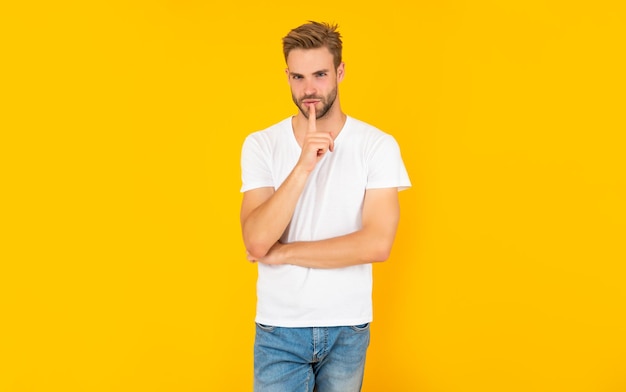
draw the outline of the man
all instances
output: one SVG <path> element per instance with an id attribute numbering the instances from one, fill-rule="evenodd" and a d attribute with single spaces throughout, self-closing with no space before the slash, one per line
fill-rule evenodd
<path id="1" fill-rule="evenodd" d="M 277 391 L 351 392 L 361 389 L 372 312 L 372 263 L 386 260 L 390 253 L 399 220 L 398 190 L 409 187 L 410 183 L 396 141 L 389 135 L 342 112 L 337 87 L 344 77 L 345 67 L 341 57 L 342 41 L 336 25 L 311 22 L 291 30 L 283 40 L 286 72 L 297 114 L 246 138 L 242 151 L 242 193 L 241 221 L 243 238 L 249 260 L 258 262 L 256 333 L 254 352 L 254 387 L 256 392 Z"/>

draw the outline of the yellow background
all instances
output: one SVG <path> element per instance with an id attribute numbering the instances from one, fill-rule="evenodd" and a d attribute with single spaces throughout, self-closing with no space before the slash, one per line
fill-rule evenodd
<path id="1" fill-rule="evenodd" d="M 483 392 L 524 391 L 609 392 L 626 391 L 626 213 L 624 9 L 621 1 L 387 1 L 383 2 L 137 1 L 5 1 L 0 7 L 0 162 L 2 194 L 0 256 L 0 391 L 251 391 L 256 267 L 246 261 L 239 230 L 239 153 L 244 136 L 295 113 L 285 78 L 280 39 L 292 28 L 310 19 L 339 22 L 344 38 L 347 76 L 340 89 L 345 111 L 396 136 L 414 186 L 401 194 L 402 219 L 391 260 L 375 267 L 375 317 L 363 391 Z"/>

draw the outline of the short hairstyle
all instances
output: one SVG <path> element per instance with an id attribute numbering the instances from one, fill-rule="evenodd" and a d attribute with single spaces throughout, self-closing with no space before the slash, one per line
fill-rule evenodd
<path id="1" fill-rule="evenodd" d="M 309 22 L 291 30 L 282 40 L 284 56 L 286 62 L 290 52 L 295 49 L 314 49 L 324 47 L 328 49 L 333 56 L 335 69 L 342 63 L 342 42 L 340 33 L 337 31 L 338 25 L 336 24 L 321 23 L 313 21 Z"/>

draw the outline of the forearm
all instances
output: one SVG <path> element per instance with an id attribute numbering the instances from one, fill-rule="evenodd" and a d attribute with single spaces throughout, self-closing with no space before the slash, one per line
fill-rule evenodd
<path id="1" fill-rule="evenodd" d="M 295 242 L 287 244 L 277 244 L 274 263 L 281 264 L 289 264 L 312 268 L 339 268 L 362 264 L 386 261 L 389 256 L 394 241 L 393 235 L 383 236 L 376 235 L 375 231 L 362 230 L 343 236 L 317 241 L 305 242 Z"/>
<path id="2" fill-rule="evenodd" d="M 317 241 L 305 242 L 294 242 L 287 244 L 276 242 L 265 256 L 248 258 L 267 264 L 289 264 L 313 268 L 339 268 L 354 265 L 384 261 L 389 257 L 399 221 L 399 207 L 396 188 L 368 190 L 365 195 L 363 211 L 362 228 L 349 234 Z"/>
<path id="3" fill-rule="evenodd" d="M 308 173 L 301 170 L 296 166 L 294 169 L 277 190 L 266 200 L 251 211 L 247 212 L 242 211 L 242 230 L 244 242 L 248 253 L 256 257 L 263 257 L 275 243 L 279 240 L 289 223 L 308 177 Z"/>

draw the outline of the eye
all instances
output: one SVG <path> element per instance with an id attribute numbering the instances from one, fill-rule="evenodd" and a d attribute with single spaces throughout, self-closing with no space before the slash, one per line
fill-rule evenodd
<path id="1" fill-rule="evenodd" d="M 302 76 L 300 75 L 292 75 L 292 79 L 297 80 L 302 79 Z"/>
<path id="2" fill-rule="evenodd" d="M 321 72 L 317 73 L 318 78 L 319 77 L 323 77 L 327 75 L 327 73 L 325 72 Z"/>

